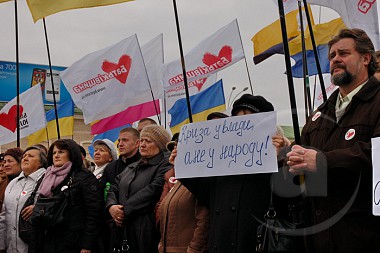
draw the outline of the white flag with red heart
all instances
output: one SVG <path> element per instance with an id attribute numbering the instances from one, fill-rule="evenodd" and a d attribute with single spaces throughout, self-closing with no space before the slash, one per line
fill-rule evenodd
<path id="1" fill-rule="evenodd" d="M 309 0 L 308 3 L 310 4 L 319 5 L 330 8 L 336 11 L 342 18 L 344 23 L 350 28 L 359 28 L 364 30 L 368 35 L 371 39 L 374 45 L 376 51 L 380 49 L 379 21 L 378 17 L 377 2 L 379 1 L 373 0 L 313 0 Z"/>
<path id="2" fill-rule="evenodd" d="M 89 54 L 73 64 L 61 73 L 61 77 L 76 106 L 82 110 L 85 124 L 113 115 L 122 111 L 131 106 L 147 102 L 152 100 L 150 89 L 149 81 L 136 34 L 112 46 L 106 48 Z"/>
<path id="3" fill-rule="evenodd" d="M 189 83 L 196 80 L 207 77 L 231 65 L 244 58 L 244 51 L 243 51 L 241 39 L 236 18 L 234 21 L 223 27 L 213 34 L 202 41 L 188 53 L 185 57 L 186 76 Z M 177 60 L 163 65 L 163 82 L 164 88 L 169 88 L 178 85 L 183 84 L 183 72 L 180 60 Z"/>
<path id="4" fill-rule="evenodd" d="M 40 84 L 38 84 L 30 88 L 26 91 L 19 95 L 19 118 L 20 138 L 25 137 L 45 127 L 46 127 L 46 119 L 42 96 Z M 15 97 L 2 108 L 0 112 L 0 145 L 6 144 L 15 141 L 17 138 L 17 98 Z"/>

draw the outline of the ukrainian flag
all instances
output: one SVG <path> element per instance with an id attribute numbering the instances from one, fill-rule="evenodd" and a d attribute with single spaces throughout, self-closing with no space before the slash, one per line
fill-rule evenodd
<path id="1" fill-rule="evenodd" d="M 346 27 L 341 18 L 338 18 L 323 24 L 318 24 L 313 28 L 314 32 L 315 41 L 317 46 L 318 55 L 320 62 L 322 73 L 329 73 L 330 69 L 328 55 L 329 50 L 328 47 L 328 43 L 332 37 L 338 34 L 340 30 Z M 302 47 L 301 36 L 296 37 L 296 38 L 289 42 L 289 49 L 291 57 L 297 62 L 292 66 L 292 73 L 293 77 L 299 78 L 303 77 Z M 305 34 L 306 47 L 306 51 L 308 70 L 308 75 L 310 76 L 318 74 L 316 65 L 316 61 L 312 47 L 310 35 L 309 30 Z"/>
<path id="2" fill-rule="evenodd" d="M 206 120 L 208 115 L 212 112 L 216 112 L 225 111 L 225 100 L 222 80 L 220 80 L 205 90 L 190 97 L 190 101 L 192 113 L 193 121 L 197 122 Z M 182 125 L 189 123 L 187 104 L 185 97 L 175 102 L 172 108 L 168 111 L 171 116 L 171 120 L 170 127 L 173 134 L 179 132 Z"/>
<path id="3" fill-rule="evenodd" d="M 59 128 L 60 132 L 60 136 L 73 136 L 74 116 L 74 104 L 72 99 L 70 99 L 57 106 Z M 58 137 L 56 123 L 55 110 L 51 109 L 46 113 L 46 117 L 47 123 L 46 128 L 40 130 L 28 136 L 28 145 L 33 145 L 45 141 L 49 139 L 57 139 Z"/>

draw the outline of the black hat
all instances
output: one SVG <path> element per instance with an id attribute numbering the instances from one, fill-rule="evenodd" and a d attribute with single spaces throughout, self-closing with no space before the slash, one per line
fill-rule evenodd
<path id="1" fill-rule="evenodd" d="M 210 113 L 207 117 L 207 121 L 208 120 L 216 119 L 225 118 L 229 116 L 225 114 L 220 112 L 214 112 Z"/>
<path id="2" fill-rule="evenodd" d="M 238 99 L 233 103 L 233 107 L 231 113 L 232 116 L 236 116 L 239 110 L 244 109 L 248 109 L 255 113 L 265 112 L 274 111 L 274 106 L 263 97 L 258 95 L 257 96 L 249 94 L 244 94 Z"/>

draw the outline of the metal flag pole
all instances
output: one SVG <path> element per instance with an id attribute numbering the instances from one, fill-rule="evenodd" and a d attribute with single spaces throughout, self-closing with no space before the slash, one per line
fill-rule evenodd
<path id="1" fill-rule="evenodd" d="M 283 41 L 283 45 L 285 58 L 286 72 L 287 74 L 288 86 L 290 101 L 292 116 L 292 120 L 293 124 L 295 141 L 297 144 L 301 144 L 298 118 L 296 102 L 294 87 L 294 85 L 292 75 L 290 57 L 287 35 L 285 17 L 283 2 L 282 0 L 278 0 L 279 12 L 280 21 L 281 25 L 281 29 Z"/>
<path id="2" fill-rule="evenodd" d="M 304 89 L 305 107 L 305 114 L 306 120 L 312 111 L 311 110 L 311 94 L 309 80 L 309 74 L 307 62 L 307 50 L 305 40 L 305 35 L 303 17 L 302 9 L 302 5 L 300 1 L 298 1 L 298 6 L 300 19 L 301 35 L 302 54 L 303 72 Z"/>
<path id="3" fill-rule="evenodd" d="M 327 96 L 323 78 L 322 72 L 320 64 L 319 56 L 318 54 L 313 31 L 313 27 L 312 27 L 310 15 L 308 7 L 307 2 L 306 0 L 303 0 L 305 12 L 307 19 L 309 30 L 311 40 L 313 48 L 314 56 L 315 56 L 316 64 L 317 69 L 320 82 L 321 89 L 323 97 L 323 101 L 325 101 L 327 100 Z M 301 0 L 297 0 L 299 1 Z"/>
<path id="4" fill-rule="evenodd" d="M 240 39 L 242 49 L 243 49 L 245 64 L 247 72 L 249 83 L 251 91 L 252 96 L 254 93 L 254 92 L 252 84 L 250 75 L 248 66 L 247 61 L 245 55 L 244 49 L 241 36 L 240 30 L 237 20 L 236 21 L 237 25 Z"/>
<path id="5" fill-rule="evenodd" d="M 152 99 L 156 113 L 160 126 L 161 124 L 161 118 L 159 114 L 158 109 L 156 104 L 154 95 L 152 87 L 148 73 L 143 55 L 141 49 L 140 44 L 138 40 L 137 36 L 135 33 L 136 38 L 139 48 L 142 59 L 144 64 L 144 68 L 146 73 L 147 79 L 148 77 L 148 82 Z"/>
<path id="6" fill-rule="evenodd" d="M 189 118 L 189 122 L 192 123 L 193 121 L 191 109 L 190 99 L 188 85 L 187 77 L 186 72 L 185 61 L 183 51 L 181 36 L 180 31 L 178 15 L 177 9 L 176 0 L 173 0 L 173 4 L 175 16 L 177 32 L 178 39 L 180 52 L 181 62 L 183 73 L 183 78 L 185 90 L 187 106 L 188 110 Z"/>
<path id="7" fill-rule="evenodd" d="M 43 22 L 45 37 L 46 45 L 47 49 L 48 59 L 50 74 L 51 86 L 52 84 L 53 100 L 54 108 L 56 125 L 57 133 L 57 138 L 60 139 L 60 130 L 59 126 L 58 113 L 56 99 L 55 92 L 53 75 L 51 61 L 49 45 L 48 40 L 47 30 L 45 20 L 45 18 L 43 18 Z M 46 85 L 45 88 L 46 90 Z"/>
<path id="8" fill-rule="evenodd" d="M 17 106 L 16 112 L 16 116 L 17 134 L 17 147 L 20 147 L 20 97 L 19 99 L 20 91 L 20 79 L 19 74 L 20 76 L 19 65 L 20 67 L 19 60 L 19 46 L 18 27 L 18 15 L 17 0 L 14 1 L 15 13 L 15 29 L 16 49 L 16 108 Z"/>

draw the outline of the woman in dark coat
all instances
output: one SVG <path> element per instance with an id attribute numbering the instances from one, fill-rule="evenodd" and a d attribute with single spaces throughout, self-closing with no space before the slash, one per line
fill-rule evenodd
<path id="1" fill-rule="evenodd" d="M 170 134 L 161 126 L 155 125 L 145 126 L 140 135 L 140 146 L 141 160 L 128 166 L 123 172 L 116 177 L 115 184 L 112 185 L 107 197 L 106 206 L 116 225 L 120 228 L 123 240 L 127 239 L 132 252 L 137 253 L 153 253 L 158 251 L 159 234 L 155 225 L 154 209 L 160 197 L 164 183 L 164 173 L 171 168 L 171 166 L 164 152 L 166 148 L 166 143 L 170 141 Z M 114 248 L 120 248 L 120 242 L 114 242 Z"/>
<path id="2" fill-rule="evenodd" d="M 45 176 L 38 189 L 37 193 L 39 197 L 54 197 L 69 187 L 70 191 L 68 204 L 64 212 L 64 221 L 61 223 L 49 228 L 35 227 L 33 234 L 33 239 L 29 247 L 29 252 L 48 253 L 89 253 L 98 252 L 98 235 L 102 217 L 103 205 L 103 193 L 98 181 L 92 173 L 82 168 L 83 164 L 80 149 L 78 145 L 75 141 L 67 139 L 61 139 L 53 143 L 50 147 L 48 153 L 48 166 Z"/>

